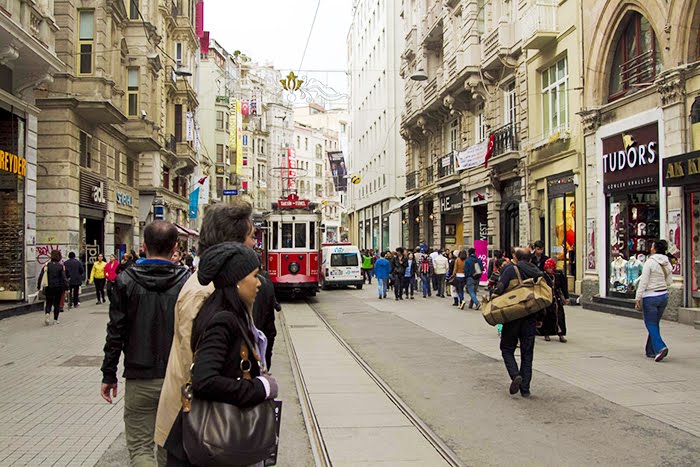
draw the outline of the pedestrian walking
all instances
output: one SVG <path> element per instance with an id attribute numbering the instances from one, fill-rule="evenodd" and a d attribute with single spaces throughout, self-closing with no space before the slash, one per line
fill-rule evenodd
<path id="1" fill-rule="evenodd" d="M 544 272 L 544 267 L 546 260 L 550 258 L 544 253 L 545 243 L 541 240 L 537 240 L 534 244 L 531 250 L 531 256 L 530 262 L 536 265 L 540 271 Z"/>
<path id="2" fill-rule="evenodd" d="M 116 270 L 117 275 L 119 275 L 123 272 L 128 269 L 135 264 L 134 257 L 129 253 L 124 254 L 120 263 L 117 267 Z M 146 261 L 147 258 L 144 258 L 142 262 Z M 142 252 L 145 254 L 147 252 Z"/>
<path id="3" fill-rule="evenodd" d="M 445 298 L 445 277 L 448 271 L 449 265 L 449 261 L 443 254 L 442 250 L 439 250 L 433 262 L 433 276 L 435 285 L 437 286 L 435 290 L 438 297 Z"/>
<path id="4" fill-rule="evenodd" d="M 44 322 L 47 327 L 50 323 L 50 316 L 53 309 L 54 324 L 59 324 L 60 304 L 61 299 L 66 289 L 68 283 L 68 279 L 64 266 L 61 262 L 62 257 L 59 250 L 51 250 L 50 260 L 42 269 L 38 278 L 37 287 L 38 290 L 43 290 L 45 297 L 45 317 Z"/>
<path id="5" fill-rule="evenodd" d="M 256 328 L 263 332 L 267 340 L 265 356 L 265 362 L 268 372 L 271 367 L 271 361 L 273 348 L 277 333 L 275 322 L 276 320 L 275 313 L 280 312 L 282 308 L 275 296 L 274 287 L 268 274 L 261 269 L 257 275 L 261 285 L 253 307 L 253 319 Z M 260 261 L 260 256 L 256 253 Z"/>
<path id="6" fill-rule="evenodd" d="M 260 355 L 265 355 L 267 342 L 264 333 L 257 329 L 253 323 L 252 310 L 260 284 L 257 275 L 259 271 L 259 260 L 252 248 L 233 242 L 226 242 L 210 247 L 202 253 L 197 278 L 202 285 L 213 284 L 215 290 L 202 306 L 192 325 L 191 346 L 198 350 L 190 372 L 193 396 L 202 400 L 224 402 L 243 408 L 254 406 L 277 396 L 278 386 L 275 378 L 268 374 Z M 168 458 L 168 465 L 191 465 L 183 446 L 182 416 L 178 416 L 169 433 L 165 442 Z M 240 426 L 240 431 L 250 430 L 251 426 Z M 248 353 L 256 358 L 243 358 Z M 235 464 L 235 459 L 230 459 L 231 465 Z M 260 466 L 265 459 L 261 459 Z"/>
<path id="7" fill-rule="evenodd" d="M 476 251 L 473 247 L 468 250 L 468 257 L 465 263 L 465 275 L 467 290 L 470 297 L 470 301 L 469 308 L 471 309 L 475 307 L 476 311 L 480 309 L 481 305 L 478 299 L 477 294 L 479 283 L 485 269 L 481 260 L 476 255 Z"/>
<path id="8" fill-rule="evenodd" d="M 466 284 L 465 273 L 465 269 L 467 257 L 467 253 L 464 249 L 460 250 L 456 259 L 455 259 L 453 271 L 454 279 L 453 284 L 456 290 L 458 300 L 457 301 L 459 309 L 464 309 L 464 288 Z"/>
<path id="9" fill-rule="evenodd" d="M 410 299 L 414 300 L 415 282 L 418 269 L 416 264 L 415 257 L 414 253 L 410 252 L 407 256 L 406 266 L 404 272 L 402 279 L 402 291 L 408 299 L 410 291 Z"/>
<path id="10" fill-rule="evenodd" d="M 389 260 L 390 256 L 390 252 L 387 252 L 384 259 L 381 257 L 376 260 L 374 267 L 374 274 L 377 280 L 378 290 L 378 295 L 379 299 L 386 299 L 387 293 L 388 282 L 391 270 L 391 265 Z"/>
<path id="11" fill-rule="evenodd" d="M 544 311 L 538 312 L 504 324 L 502 330 L 500 348 L 507 371 L 511 379 L 509 390 L 511 395 L 521 392 L 522 397 L 529 397 L 532 374 L 532 364 L 534 356 L 534 348 L 537 325 L 542 321 Z M 542 277 L 542 273 L 535 264 L 529 263 L 529 252 L 523 248 L 514 248 L 512 262 L 503 268 L 494 295 L 502 295 L 511 288 L 511 282 L 517 283 L 517 269 L 522 279 Z M 515 358 L 515 352 L 519 342 L 520 348 L 520 368 Z"/>
<path id="12" fill-rule="evenodd" d="M 194 275 L 184 284 L 175 306 L 175 330 L 166 373 L 158 408 L 155 436 L 156 445 L 163 447 L 181 409 L 181 388 L 188 381 L 193 358 L 191 333 L 193 324 L 203 305 L 215 290 L 214 284 L 210 283 L 203 285 L 198 281 L 198 276 Z M 251 249 L 256 246 L 255 229 L 252 219 L 253 209 L 249 203 L 242 202 L 227 204 L 218 204 L 210 206 L 206 209 L 202 223 L 198 245 L 199 270 L 203 265 L 202 256 L 208 249 L 225 242 L 238 242 Z M 271 353 L 273 342 L 268 342 Z"/>
<path id="13" fill-rule="evenodd" d="M 88 283 L 94 283 L 96 288 L 97 304 L 105 303 L 105 288 L 106 278 L 104 270 L 107 264 L 104 260 L 104 256 L 102 254 L 98 254 L 97 260 L 93 263 Z"/>
<path id="14" fill-rule="evenodd" d="M 117 368 L 121 353 L 124 353 L 124 375 L 125 380 L 124 413 L 125 435 L 131 465 L 146 466 L 156 466 L 154 439 L 156 413 L 174 333 L 174 310 L 178 295 L 189 276 L 187 269 L 174 264 L 170 261 L 177 244 L 178 231 L 172 223 L 161 221 L 155 221 L 145 227 L 143 233 L 147 259 L 140 264 L 132 266 L 117 276 L 110 306 L 102 372 L 101 395 L 110 405 L 117 394 Z M 163 449 L 158 449 L 158 465 L 164 465 L 166 455 Z"/>
<path id="15" fill-rule="evenodd" d="M 85 270 L 83 264 L 77 259 L 74 252 L 69 252 L 68 257 L 70 258 L 64 264 L 64 265 L 68 279 L 69 293 L 69 308 L 74 307 L 78 308 L 80 301 L 79 295 L 81 286 L 85 280 Z"/>
<path id="16" fill-rule="evenodd" d="M 423 298 L 432 296 L 431 283 L 433 279 L 434 273 L 434 268 L 432 260 L 429 254 L 422 254 L 422 258 L 419 264 Z"/>
<path id="17" fill-rule="evenodd" d="M 672 266 L 667 256 L 668 244 L 666 240 L 653 241 L 650 251 L 650 255 L 645 262 L 636 293 L 636 309 L 643 312 L 644 322 L 648 332 L 646 344 L 646 357 L 654 358 L 656 362 L 660 362 L 666 358 L 669 350 L 660 333 L 660 323 L 668 302 L 668 289 L 672 283 Z"/>
<path id="18" fill-rule="evenodd" d="M 117 268 L 119 264 L 117 260 L 115 255 L 109 255 L 109 261 L 105 267 L 104 271 L 106 282 L 106 289 L 107 297 L 111 304 L 112 298 L 112 291 L 117 275 Z"/>
<path id="19" fill-rule="evenodd" d="M 498 260 L 503 259 L 503 254 L 501 250 L 494 250 L 493 255 L 493 257 L 489 260 L 487 268 L 487 277 L 490 279 L 493 273 L 494 267 L 495 264 Z"/>
<path id="20" fill-rule="evenodd" d="M 366 250 L 361 251 L 362 259 L 362 266 L 363 282 L 366 280 L 368 284 L 372 285 L 371 284 L 372 274 L 372 255 Z"/>
<path id="21" fill-rule="evenodd" d="M 184 266 L 183 258 L 183 254 L 180 250 L 176 250 L 173 254 L 171 258 L 171 261 L 175 264 Z"/>
<path id="22" fill-rule="evenodd" d="M 500 277 L 500 272 L 502 268 L 507 262 L 505 258 L 503 258 L 501 253 L 501 257 L 491 264 L 490 265 L 492 268 L 490 276 L 489 274 L 488 284 L 489 300 L 494 293 L 498 284 Z M 498 323 L 496 326 L 498 336 L 501 336 L 503 327 L 503 324 Z"/>
<path id="23" fill-rule="evenodd" d="M 403 300 L 402 292 L 403 290 L 403 279 L 408 262 L 406 251 L 401 247 L 397 247 L 392 263 L 392 274 L 394 283 L 395 301 Z"/>
<path id="24" fill-rule="evenodd" d="M 550 335 L 557 335 L 562 343 L 567 342 L 566 335 L 565 305 L 569 305 L 569 296 L 567 280 L 563 272 L 556 270 L 556 261 L 551 258 L 546 260 L 544 267 L 545 271 L 545 276 L 552 290 L 553 301 L 551 306 L 547 308 L 543 319 L 542 326 L 538 329 L 538 333 L 544 336 L 544 341 L 551 341 Z"/>

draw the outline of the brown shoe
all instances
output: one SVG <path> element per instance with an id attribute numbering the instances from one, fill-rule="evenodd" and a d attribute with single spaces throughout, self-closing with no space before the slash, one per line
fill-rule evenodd
<path id="1" fill-rule="evenodd" d="M 566 337 L 562 335 L 559 336 L 559 341 L 562 343 L 566 343 L 567 341 Z"/>
<path id="2" fill-rule="evenodd" d="M 544 335 L 544 340 L 548 342 L 552 340 L 551 339 L 550 336 L 546 335 L 545 337 Z"/>

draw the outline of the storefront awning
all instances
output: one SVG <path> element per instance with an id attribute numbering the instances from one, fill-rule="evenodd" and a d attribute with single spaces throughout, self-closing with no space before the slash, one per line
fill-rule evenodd
<path id="1" fill-rule="evenodd" d="M 180 235 L 180 236 L 193 237 L 199 237 L 199 233 L 197 231 L 187 228 L 176 223 L 174 224 L 177 228 Z"/>
<path id="2" fill-rule="evenodd" d="M 406 205 L 419 198 L 424 194 L 425 194 L 425 191 L 419 193 L 406 198 L 402 200 L 402 201 L 392 208 L 391 208 L 389 212 L 392 213 L 397 211 L 401 209 Z"/>

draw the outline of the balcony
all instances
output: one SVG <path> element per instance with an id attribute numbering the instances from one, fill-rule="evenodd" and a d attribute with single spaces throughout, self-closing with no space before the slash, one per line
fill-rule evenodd
<path id="1" fill-rule="evenodd" d="M 454 152 L 450 152 L 442 157 L 437 161 L 438 175 L 438 180 L 451 176 L 455 173 L 455 159 Z"/>
<path id="2" fill-rule="evenodd" d="M 522 28 L 522 33 L 523 49 L 541 50 L 549 45 L 558 35 L 557 20 L 557 10 L 558 0 L 535 0 L 525 11 L 521 22 Z"/>
<path id="3" fill-rule="evenodd" d="M 496 27 L 491 31 L 482 36 L 482 64 L 485 69 L 497 69 L 503 66 L 501 58 L 509 55 L 514 44 L 515 40 L 515 36 L 513 32 L 515 27 L 514 23 L 503 21 L 499 21 Z"/>
<path id="4" fill-rule="evenodd" d="M 423 91 L 423 97 L 424 95 L 423 101 L 424 105 L 429 106 L 437 97 L 437 92 L 438 88 L 437 77 L 435 77 L 427 83 Z"/>
<path id="5" fill-rule="evenodd" d="M 511 152 L 515 152 L 519 150 L 520 143 L 518 137 L 517 124 L 511 123 L 494 130 L 494 145 L 492 157 L 496 157 Z"/>
<path id="6" fill-rule="evenodd" d="M 165 144 L 164 144 L 166 151 L 168 151 L 174 154 L 176 153 L 177 149 L 177 145 L 175 136 L 172 134 L 168 134 L 165 138 Z"/>
<path id="7" fill-rule="evenodd" d="M 414 25 L 407 34 L 405 38 L 405 47 L 403 57 L 409 60 L 415 56 L 417 50 L 418 44 L 418 38 L 417 29 Z"/>
<path id="8" fill-rule="evenodd" d="M 420 173 L 417 171 L 412 171 L 414 172 L 409 172 L 406 176 L 406 190 L 409 191 L 413 190 L 417 190 L 419 185 L 419 177 Z"/>
<path id="9" fill-rule="evenodd" d="M 430 185 L 434 183 L 435 179 L 434 178 L 434 168 L 432 165 L 426 168 L 426 185 Z"/>
<path id="10" fill-rule="evenodd" d="M 197 165 L 197 159 L 192 142 L 177 142 L 176 145 L 176 155 L 179 161 L 184 162 L 184 166 L 180 169 L 179 173 L 184 174 L 191 173 Z"/>
<path id="11" fill-rule="evenodd" d="M 433 0 L 432 3 L 422 21 L 422 34 L 424 39 L 429 37 L 433 30 L 438 24 L 442 18 L 442 2 L 438 0 Z"/>

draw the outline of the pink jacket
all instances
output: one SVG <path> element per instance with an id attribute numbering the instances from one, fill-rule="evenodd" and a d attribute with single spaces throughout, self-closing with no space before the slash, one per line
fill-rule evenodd
<path id="1" fill-rule="evenodd" d="M 115 260 L 110 262 L 105 266 L 104 271 L 106 279 L 111 282 L 115 281 L 117 276 L 116 271 L 117 266 L 120 265 L 118 261 Z"/>

